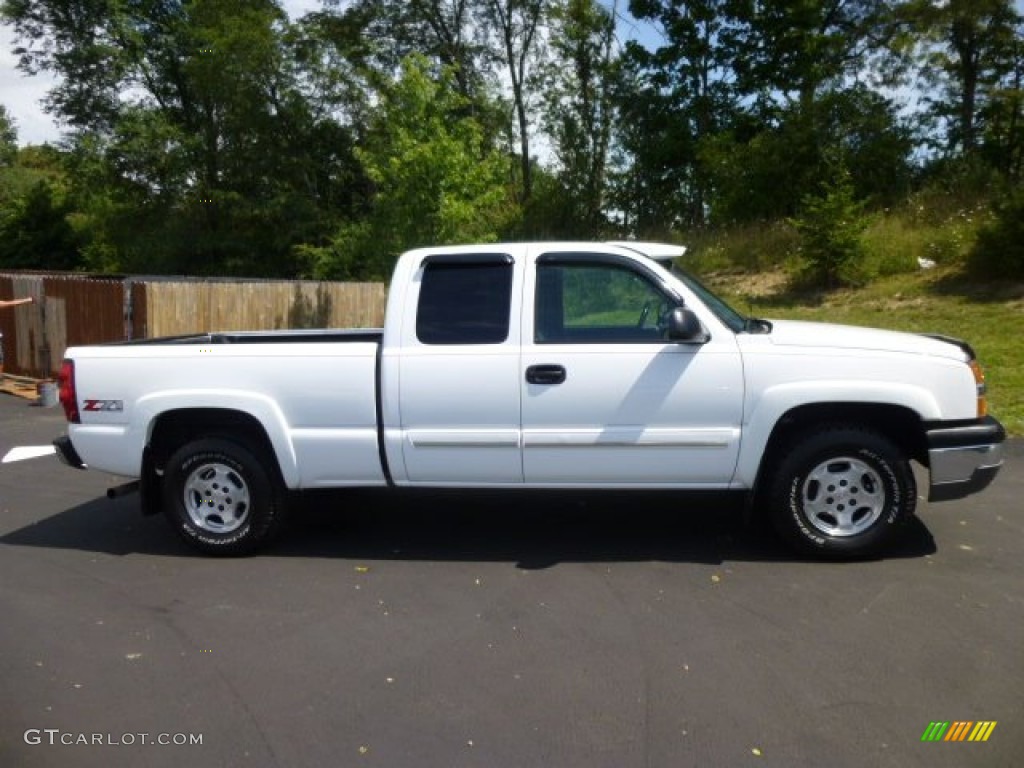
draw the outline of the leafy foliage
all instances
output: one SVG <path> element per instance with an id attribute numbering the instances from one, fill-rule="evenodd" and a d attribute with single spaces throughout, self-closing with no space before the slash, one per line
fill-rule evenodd
<path id="1" fill-rule="evenodd" d="M 544 124 L 551 139 L 558 199 L 544 201 L 558 208 L 560 213 L 555 235 L 565 238 L 594 236 L 610 228 L 608 213 L 612 135 L 618 113 L 615 97 L 620 85 L 620 62 L 615 47 L 615 21 L 611 13 L 594 0 L 568 0 L 552 18 L 558 22 L 548 41 L 553 55 L 545 71 Z M 527 215 L 530 226 L 538 223 Z"/>
<path id="2" fill-rule="evenodd" d="M 823 92 L 811 106 L 795 104 L 780 113 L 777 126 L 744 138 L 742 133 L 723 133 L 702 143 L 701 158 L 716 190 L 717 203 L 712 209 L 714 221 L 726 223 L 793 216 L 805 196 L 814 192 L 823 178 L 827 178 L 833 158 L 840 157 L 846 167 L 857 198 L 882 203 L 891 203 L 903 197 L 909 188 L 912 175 L 908 159 L 912 144 L 908 130 L 899 124 L 893 105 L 882 97 L 862 87 L 854 87 L 846 90 Z"/>
<path id="3" fill-rule="evenodd" d="M 16 127 L 6 108 L 0 104 L 0 168 L 7 167 L 11 165 L 17 153 L 18 146 L 17 141 L 17 132 Z"/>
<path id="4" fill-rule="evenodd" d="M 39 181 L 11 207 L 7 209 L 0 223 L 0 264 L 7 268 L 22 268 L 63 270 L 72 268 L 77 262 L 77 243 L 75 233 L 67 219 L 70 208 L 61 191 L 45 181 Z"/>
<path id="5" fill-rule="evenodd" d="M 799 215 L 792 222 L 801 239 L 798 251 L 800 262 L 796 277 L 800 283 L 816 287 L 833 288 L 858 282 L 863 278 L 862 263 L 865 251 L 862 236 L 868 225 L 861 206 L 855 199 L 853 185 L 845 168 L 840 167 L 835 170 L 832 178 L 823 185 L 820 193 L 805 196 Z"/>
<path id="6" fill-rule="evenodd" d="M 480 126 L 462 111 L 466 101 L 458 92 L 452 70 L 445 70 L 437 81 L 431 77 L 427 59 L 413 55 L 403 62 L 400 78 L 382 90 L 382 100 L 371 120 L 365 143 L 357 152 L 375 189 L 368 217 L 342 228 L 330 247 L 309 254 L 317 261 L 314 270 L 317 276 L 382 279 L 389 271 L 395 258 L 406 249 L 427 244 L 494 241 L 509 224 L 510 196 L 507 159 L 497 151 L 486 147 Z"/>
<path id="7" fill-rule="evenodd" d="M 354 156 L 351 134 L 333 116 L 315 111 L 304 74 L 298 71 L 297 41 L 278 5 L 271 1 L 195 0 L 185 3 L 69 2 L 62 0 L 26 3 L 11 0 L 4 11 L 30 45 L 21 51 L 25 69 L 49 68 L 64 76 L 50 94 L 50 108 L 74 128 L 70 138 L 73 197 L 83 205 L 83 228 L 96 238 L 87 248 L 90 262 L 100 252 L 105 268 L 139 271 L 282 275 L 294 275 L 299 268 L 291 259 L 292 248 L 350 212 L 365 183 Z"/>
<path id="8" fill-rule="evenodd" d="M 477 0 L 327 0 L 300 19 L 289 19 L 278 0 L 0 0 L 0 17 L 15 29 L 21 70 L 57 74 L 46 104 L 67 130 L 59 149 L 21 150 L 9 114 L 0 109 L 0 216 L 5 264 L 148 272 L 285 276 L 384 277 L 396 252 L 413 245 L 508 237 L 595 238 L 631 236 L 708 244 L 706 261 L 748 267 L 785 260 L 798 222 L 809 278 L 830 285 L 913 267 L 916 257 L 947 263 L 965 259 L 978 227 L 947 216 L 936 222 L 886 218 L 879 212 L 939 189 L 957 212 L 985 208 L 997 190 L 1019 187 L 1024 167 L 1024 23 L 1012 0 Z M 1014 275 L 1013 236 L 1012 201 L 1006 202 L 974 252 L 973 268 Z"/>
<path id="9" fill-rule="evenodd" d="M 938 137 L 944 138 L 948 149 L 970 156 L 984 149 L 986 131 L 994 128 L 1003 141 L 1009 140 L 1019 148 L 1020 135 L 1005 136 L 1006 126 L 999 127 L 995 121 L 986 126 L 989 118 L 995 118 L 1008 107 L 1003 91 L 1007 85 L 1019 92 L 1022 61 L 1021 38 L 1021 18 L 1015 10 L 1013 0 L 949 0 L 939 3 L 928 0 L 905 0 L 895 5 L 894 18 L 910 33 L 901 38 L 900 52 L 918 57 L 921 62 L 920 77 L 928 93 L 929 114 L 936 122 Z M 1019 110 L 1019 104 L 1009 108 Z"/>
<path id="10" fill-rule="evenodd" d="M 975 246 L 970 255 L 970 266 L 975 274 L 992 278 L 1001 278 L 1024 279 L 1024 187 L 1019 187 L 1012 191 L 995 206 L 995 218 L 981 229 Z"/>
<path id="11" fill-rule="evenodd" d="M 0 268 L 50 269 L 61 270 L 70 269 L 78 265 L 81 237 L 72 224 L 74 205 L 68 194 L 67 180 L 62 168 L 59 152 L 49 147 L 17 148 L 14 129 L 11 125 L 8 146 L 3 150 L 6 158 L 0 165 Z M 0 111 L 0 128 L 5 115 Z"/>

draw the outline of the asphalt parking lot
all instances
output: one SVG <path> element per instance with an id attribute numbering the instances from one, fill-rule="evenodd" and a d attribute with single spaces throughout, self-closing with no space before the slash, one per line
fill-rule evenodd
<path id="1" fill-rule="evenodd" d="M 135 495 L 108 501 L 102 494 L 117 479 L 62 467 L 53 456 L 0 466 L 0 766 L 433 766 L 630 768 L 634 766 L 1019 766 L 1024 749 L 1024 449 L 1014 442 L 1006 468 L 985 495 L 921 509 L 904 545 L 885 560 L 845 564 L 800 561 L 771 539 L 742 527 L 734 506 L 698 497 L 594 495 L 588 497 L 480 494 L 469 496 L 321 495 L 305 500 L 285 538 L 260 555 L 233 561 L 193 555 L 160 518 L 141 518 Z M 0 395 L 0 456 L 13 446 L 46 444 L 64 428 L 61 413 Z M 985 743 L 921 742 L 933 721 L 996 721 Z"/>

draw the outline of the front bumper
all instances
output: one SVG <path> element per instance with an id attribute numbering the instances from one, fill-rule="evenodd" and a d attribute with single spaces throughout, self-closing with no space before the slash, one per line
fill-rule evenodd
<path id="1" fill-rule="evenodd" d="M 1003 443 L 1006 437 L 1004 427 L 993 417 L 953 423 L 934 422 L 926 431 L 930 472 L 930 484 L 928 500 L 933 502 L 959 499 L 982 490 L 992 482 L 1003 463 Z"/>
<path id="2" fill-rule="evenodd" d="M 68 436 L 64 435 L 54 440 L 53 443 L 59 460 L 66 465 L 78 469 L 86 469 L 87 465 L 82 461 Z"/>

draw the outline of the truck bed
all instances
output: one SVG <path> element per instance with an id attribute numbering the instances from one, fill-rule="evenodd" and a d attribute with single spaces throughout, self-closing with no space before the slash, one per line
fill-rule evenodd
<path id="1" fill-rule="evenodd" d="M 336 330 L 332 329 L 209 333 L 124 342 L 74 349 L 77 390 L 83 404 L 80 423 L 68 428 L 84 461 L 93 467 L 129 477 L 138 476 L 143 448 L 150 437 L 138 427 L 148 425 L 151 432 L 158 419 L 196 408 L 247 413 L 265 427 L 288 488 L 383 485 L 386 481 L 379 446 L 379 409 L 378 358 L 382 337 L 380 329 Z"/>

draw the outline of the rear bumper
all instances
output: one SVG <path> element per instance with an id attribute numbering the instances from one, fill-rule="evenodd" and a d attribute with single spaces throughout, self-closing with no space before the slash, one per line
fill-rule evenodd
<path id="1" fill-rule="evenodd" d="M 69 437 L 65 435 L 57 438 L 53 442 L 59 460 L 66 465 L 78 469 L 86 469 L 87 465 L 82 461 L 74 447 Z"/>
<path id="2" fill-rule="evenodd" d="M 991 417 L 952 424 L 933 423 L 926 431 L 930 471 L 929 501 L 941 501 L 959 499 L 982 490 L 992 482 L 1003 463 L 1003 443 L 1005 439 L 1005 430 L 997 420 Z"/>

